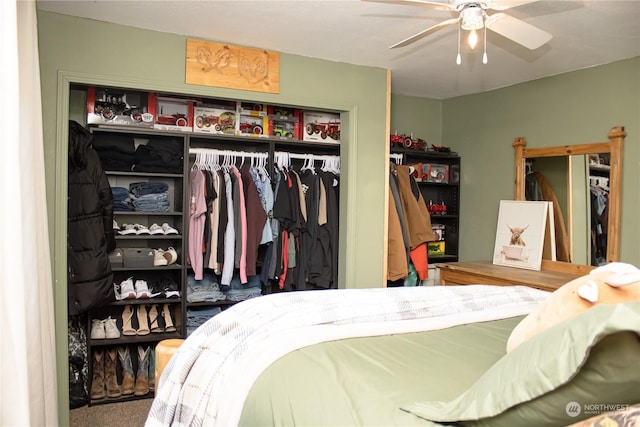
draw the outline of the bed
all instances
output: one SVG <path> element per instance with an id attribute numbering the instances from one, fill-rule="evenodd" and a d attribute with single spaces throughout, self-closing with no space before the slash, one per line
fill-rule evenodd
<path id="1" fill-rule="evenodd" d="M 640 403 L 640 341 L 640 303 L 601 305 L 544 332 L 506 353 L 506 343 L 514 327 L 530 312 L 549 297 L 549 292 L 521 286 L 470 285 L 403 288 L 330 290 L 275 294 L 241 302 L 206 322 L 183 343 L 162 373 L 146 425 L 208 426 L 257 425 L 296 425 L 309 426 L 378 425 L 425 426 L 442 425 L 551 426 L 566 425 L 589 417 L 587 404 L 627 406 Z"/>

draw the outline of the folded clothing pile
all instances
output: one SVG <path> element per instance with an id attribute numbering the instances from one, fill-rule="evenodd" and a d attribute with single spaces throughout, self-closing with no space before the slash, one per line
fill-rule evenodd
<path id="1" fill-rule="evenodd" d="M 187 277 L 187 301 L 191 303 L 196 302 L 213 302 L 226 299 L 226 296 L 220 291 L 218 282 L 214 274 L 204 271 L 202 280 L 196 280 L 193 273 L 189 273 Z"/>
<path id="2" fill-rule="evenodd" d="M 168 184 L 161 182 L 137 182 L 129 184 L 129 197 L 134 210 L 136 211 L 153 212 L 168 212 L 170 205 L 168 198 Z"/>
<path id="3" fill-rule="evenodd" d="M 241 301 L 252 298 L 257 297 L 262 295 L 260 275 L 249 276 L 247 277 L 248 281 L 244 284 L 241 283 L 239 274 L 235 273 L 234 274 L 229 285 L 220 285 L 220 289 L 227 299 L 233 301 Z"/>
<path id="4" fill-rule="evenodd" d="M 131 171 L 135 161 L 135 145 L 133 137 L 103 133 L 96 133 L 93 138 L 93 147 L 100 159 L 104 170 L 115 171 Z"/>
<path id="5" fill-rule="evenodd" d="M 132 170 L 136 172 L 154 172 L 183 173 L 183 157 L 184 149 L 182 139 L 175 139 L 151 139 L 145 144 L 139 145 L 135 151 L 135 160 Z"/>

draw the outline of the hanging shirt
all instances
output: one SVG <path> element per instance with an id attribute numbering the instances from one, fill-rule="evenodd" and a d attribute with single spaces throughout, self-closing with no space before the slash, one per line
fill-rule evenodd
<path id="1" fill-rule="evenodd" d="M 233 276 L 234 268 L 235 246 L 235 223 L 234 219 L 233 192 L 231 178 L 229 173 L 226 169 L 223 174 L 225 186 L 225 190 L 227 211 L 227 220 L 224 235 L 224 256 L 222 269 L 221 282 L 222 285 L 229 285 Z"/>
<path id="2" fill-rule="evenodd" d="M 205 176 L 201 170 L 193 168 L 190 172 L 190 195 L 189 216 L 188 239 L 188 258 L 194 273 L 195 280 L 202 280 L 203 272 L 203 244 L 204 226 L 206 218 L 205 215 L 207 210 L 205 196 Z"/>

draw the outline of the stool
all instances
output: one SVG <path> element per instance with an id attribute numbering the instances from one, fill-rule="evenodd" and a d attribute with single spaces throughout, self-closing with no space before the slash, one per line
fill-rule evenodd
<path id="1" fill-rule="evenodd" d="M 160 377 L 164 369 L 173 355 L 181 345 L 184 341 L 184 339 L 167 339 L 161 341 L 156 345 L 155 350 L 155 370 L 154 368 L 156 382 L 155 383 L 155 392 L 157 392 Z"/>

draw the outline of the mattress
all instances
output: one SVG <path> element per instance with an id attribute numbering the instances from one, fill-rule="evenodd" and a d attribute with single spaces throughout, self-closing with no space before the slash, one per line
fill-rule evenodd
<path id="1" fill-rule="evenodd" d="M 435 425 L 399 408 L 405 404 L 416 400 L 451 399 L 473 384 L 486 370 L 505 354 L 506 342 L 511 331 L 523 316 L 518 316 L 505 319 L 463 325 L 440 330 L 373 337 L 352 338 L 318 344 L 297 350 L 284 356 L 269 366 L 258 378 L 249 392 L 242 411 L 240 425 L 297 425 L 301 426 L 322 425 Z"/>

